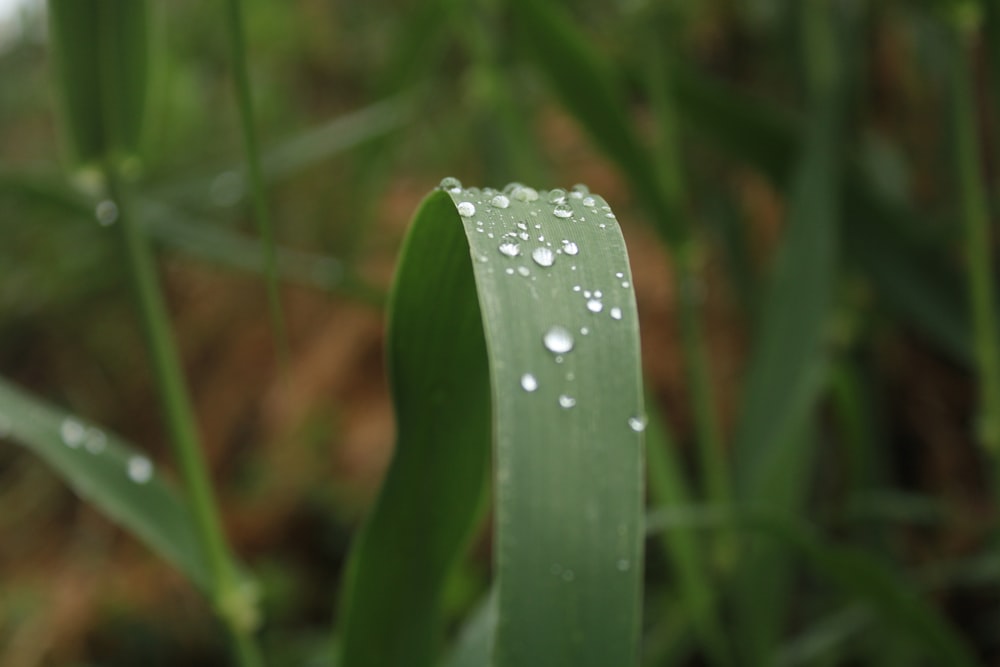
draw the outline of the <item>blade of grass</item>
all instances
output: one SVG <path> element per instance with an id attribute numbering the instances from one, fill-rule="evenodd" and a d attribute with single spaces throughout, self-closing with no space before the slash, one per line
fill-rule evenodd
<path id="1" fill-rule="evenodd" d="M 939 613 L 919 596 L 916 589 L 886 564 L 866 551 L 837 545 L 823 538 L 809 525 L 788 514 L 775 512 L 773 508 L 746 506 L 738 510 L 706 507 L 683 518 L 670 508 L 654 511 L 647 518 L 647 532 L 651 535 L 666 526 L 676 525 L 680 519 L 688 525 L 715 528 L 729 526 L 754 533 L 764 534 L 795 551 L 806 565 L 825 580 L 836 586 L 849 599 L 864 603 L 884 623 L 911 640 L 911 646 L 919 646 L 923 657 L 934 657 L 941 664 L 970 667 L 980 664 L 966 642 Z M 771 602 L 768 596 L 757 601 Z"/>
<path id="2" fill-rule="evenodd" d="M 448 657 L 443 663 L 443 667 L 490 667 L 492 660 L 494 636 L 498 619 L 496 590 L 492 589 L 472 612 L 462 629 Z"/>
<path id="3" fill-rule="evenodd" d="M 837 157 L 842 87 L 837 77 L 831 8 L 826 3 L 813 3 L 803 13 L 813 123 L 790 195 L 787 227 L 754 338 L 734 441 L 736 478 L 741 501 L 789 508 L 793 513 L 801 511 L 813 464 L 811 415 L 823 384 L 826 333 L 835 283 L 838 232 L 837 181 L 840 171 Z M 750 543 L 750 552 L 743 560 L 736 584 L 737 632 L 741 657 L 753 665 L 770 662 L 787 613 L 792 573 L 781 543 Z M 768 605 L 759 604 L 766 596 Z"/>
<path id="4" fill-rule="evenodd" d="M 981 171 L 982 156 L 976 130 L 977 124 L 971 77 L 964 53 L 970 35 L 967 28 L 955 27 L 951 36 L 949 77 L 952 87 L 950 96 L 954 138 L 954 168 L 957 175 L 964 228 L 968 301 L 972 316 L 976 368 L 979 383 L 977 435 L 982 445 L 993 459 L 1000 457 L 1000 331 L 997 324 L 995 282 L 996 275 L 992 257 L 993 247 L 986 192 Z M 993 476 L 1000 475 L 998 469 Z"/>
<path id="5" fill-rule="evenodd" d="M 82 497 L 137 537 L 206 592 L 211 589 L 210 569 L 196 532 L 191 512 L 143 454 L 139 450 L 100 428 L 47 404 L 0 378 L 0 433 L 21 444 L 45 461 Z"/>
<path id="6" fill-rule="evenodd" d="M 420 209 L 407 239 L 392 298 L 389 358 L 401 440 L 381 497 L 354 554 L 344 609 L 344 665 L 421 666 L 431 661 L 440 621 L 435 614 L 442 579 L 464 545 L 482 493 L 490 430 L 488 398 L 492 388 L 496 497 L 495 552 L 498 611 L 494 664 L 500 667 L 519 665 L 634 665 L 638 658 L 641 562 L 642 412 L 635 305 L 623 240 L 602 198 L 577 192 L 562 204 L 572 217 L 558 217 L 547 193 L 533 201 L 526 189 L 505 195 L 458 189 L 430 194 Z M 595 311 L 573 286 L 584 286 L 602 307 Z M 386 632 L 397 640 L 387 647 Z"/>
<path id="7" fill-rule="evenodd" d="M 260 237 L 268 299 L 269 313 L 276 343 L 279 366 L 287 366 L 289 353 L 287 333 L 280 299 L 274 233 L 270 219 L 266 192 L 263 180 L 255 126 L 252 96 L 246 59 L 246 50 L 242 12 L 242 0 L 226 0 L 226 21 L 230 47 L 230 54 L 237 99 L 255 220 Z"/>

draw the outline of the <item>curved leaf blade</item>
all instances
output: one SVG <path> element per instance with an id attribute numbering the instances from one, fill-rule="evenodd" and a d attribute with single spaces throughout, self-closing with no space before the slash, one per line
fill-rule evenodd
<path id="1" fill-rule="evenodd" d="M 613 215 L 602 198 L 578 192 L 563 201 L 566 217 L 556 216 L 546 193 L 531 202 L 486 190 L 431 193 L 422 206 L 408 236 L 392 299 L 389 354 L 400 435 L 396 455 L 377 506 L 354 555 L 344 610 L 344 665 L 429 665 L 434 649 L 414 626 L 440 637 L 438 606 L 441 585 L 478 515 L 491 427 L 489 404 L 491 391 L 496 491 L 496 567 L 497 621 L 493 665 L 631 665 L 637 662 L 640 623 L 642 512 L 642 405 L 636 309 L 624 243 Z"/>

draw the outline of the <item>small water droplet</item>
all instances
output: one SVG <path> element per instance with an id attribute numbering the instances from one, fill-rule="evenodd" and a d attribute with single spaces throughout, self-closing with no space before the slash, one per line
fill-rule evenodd
<path id="1" fill-rule="evenodd" d="M 589 311 L 593 313 L 599 313 L 603 308 L 603 303 L 596 299 L 591 299 L 587 301 L 586 307 Z"/>
<path id="2" fill-rule="evenodd" d="M 515 271 L 514 270 L 512 267 L 508 267 L 505 271 L 507 275 L 513 275 Z"/>
<path id="3" fill-rule="evenodd" d="M 566 194 L 565 190 L 559 188 L 555 188 L 550 191 L 548 197 L 548 202 L 550 203 L 557 204 L 565 202 Z"/>
<path id="4" fill-rule="evenodd" d="M 60 427 L 60 435 L 64 444 L 71 448 L 78 448 L 84 441 L 86 434 L 86 430 L 83 424 L 72 418 L 65 418 Z"/>
<path id="5" fill-rule="evenodd" d="M 462 190 L 462 184 L 459 179 L 449 176 L 442 179 L 439 184 L 439 188 L 450 193 L 460 193 Z"/>
<path id="6" fill-rule="evenodd" d="M 526 232 L 522 232 L 518 234 L 518 238 L 522 240 L 526 241 L 530 239 L 530 235 Z"/>
<path id="7" fill-rule="evenodd" d="M 604 296 L 603 295 L 602 291 L 598 290 L 595 290 L 594 293 L 594 297 L 597 298 L 601 298 Z"/>
<path id="8" fill-rule="evenodd" d="M 647 425 L 647 418 L 643 415 L 634 415 L 628 419 L 628 427 L 635 432 L 640 433 L 644 431 Z"/>
<path id="9" fill-rule="evenodd" d="M 576 197 L 582 197 L 585 195 L 591 194 L 590 193 L 589 187 L 581 183 L 577 183 L 571 187 L 572 192 L 571 194 Z"/>
<path id="10" fill-rule="evenodd" d="M 589 334 L 589 328 L 585 326 L 581 328 L 581 335 L 585 336 Z"/>
<path id="11" fill-rule="evenodd" d="M 579 249 L 577 244 L 574 242 L 565 241 L 562 250 L 568 255 L 574 256 L 579 253 Z"/>
<path id="12" fill-rule="evenodd" d="M 490 202 L 492 206 L 496 208 L 505 209 L 509 207 L 510 201 L 507 196 L 502 194 L 498 194 L 493 197 Z"/>
<path id="13" fill-rule="evenodd" d="M 468 201 L 464 201 L 457 204 L 457 209 L 459 213 L 462 217 L 470 217 L 474 215 L 476 211 L 475 205 Z"/>
<path id="14" fill-rule="evenodd" d="M 572 208 L 569 204 L 563 203 L 559 203 L 554 207 L 553 211 L 553 215 L 559 218 L 563 219 L 568 218 L 572 216 Z"/>
<path id="15" fill-rule="evenodd" d="M 115 202 L 106 199 L 99 202 L 95 208 L 95 216 L 98 222 L 102 226 L 109 226 L 113 224 L 117 221 L 119 214 L 119 210 Z"/>
<path id="16" fill-rule="evenodd" d="M 552 250 L 543 246 L 535 248 L 532 252 L 532 259 L 540 266 L 545 267 L 549 267 L 553 265 L 555 260 L 555 256 Z"/>
<path id="17" fill-rule="evenodd" d="M 617 307 L 610 308 L 610 315 L 612 319 L 618 320 L 622 320 L 623 314 L 621 308 Z"/>
<path id="18" fill-rule="evenodd" d="M 526 231 L 528 228 L 526 222 L 521 221 L 523 222 L 519 222 L 515 225 L 520 229 Z"/>
<path id="19" fill-rule="evenodd" d="M 565 409 L 573 408 L 576 404 L 576 399 L 565 394 L 561 394 L 558 398 L 559 405 Z"/>
<path id="20" fill-rule="evenodd" d="M 87 451 L 92 454 L 99 454 L 104 451 L 107 443 L 107 439 L 105 433 L 99 429 L 91 427 L 87 431 L 84 445 Z"/>
<path id="21" fill-rule="evenodd" d="M 531 373 L 526 373 L 522 375 L 520 381 L 521 387 L 527 392 L 533 392 L 538 389 L 538 384 L 537 380 Z"/>
<path id="22" fill-rule="evenodd" d="M 580 292 L 581 288 L 581 286 L 579 285 L 574 285 L 571 289 L 575 292 Z"/>
<path id="23" fill-rule="evenodd" d="M 630 287 L 630 283 L 627 281 L 622 281 L 621 286 L 622 288 L 626 288 L 626 289 Z"/>
<path id="24" fill-rule="evenodd" d="M 624 277 L 624 273 L 622 272 L 616 272 L 615 275 L 615 277 L 620 279 Z"/>
<path id="25" fill-rule="evenodd" d="M 569 352 L 573 349 L 574 341 L 571 333 L 563 327 L 556 325 L 549 328 L 543 337 L 543 345 L 551 352 L 557 354 L 564 354 Z"/>
<path id="26" fill-rule="evenodd" d="M 510 182 L 503 188 L 502 192 L 509 195 L 518 189 L 525 187 L 522 183 L 518 182 Z"/>
<path id="27" fill-rule="evenodd" d="M 582 295 L 586 298 L 590 299 L 593 295 L 591 291 L 589 290 L 584 290 Z"/>
<path id="28" fill-rule="evenodd" d="M 630 560 L 622 558 L 617 561 L 616 566 L 619 572 L 625 572 L 629 571 L 630 567 Z"/>
<path id="29" fill-rule="evenodd" d="M 530 275 L 530 271 L 529 270 L 526 266 L 521 266 L 517 268 L 517 270 L 518 274 L 524 277 L 526 277 Z"/>
<path id="30" fill-rule="evenodd" d="M 153 465 L 149 458 L 142 455 L 132 455 L 127 462 L 127 473 L 129 478 L 134 482 L 138 484 L 143 484 L 149 482 L 153 475 Z"/>
<path id="31" fill-rule="evenodd" d="M 509 241 L 504 241 L 497 247 L 500 253 L 508 257 L 517 257 L 520 253 L 520 248 L 519 244 Z"/>
<path id="32" fill-rule="evenodd" d="M 582 199 L 582 204 L 587 207 L 595 207 L 596 201 L 593 197 L 587 196 Z"/>

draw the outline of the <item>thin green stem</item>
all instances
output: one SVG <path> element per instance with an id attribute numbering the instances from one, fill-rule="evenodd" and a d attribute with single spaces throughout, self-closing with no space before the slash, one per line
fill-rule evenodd
<path id="1" fill-rule="evenodd" d="M 966 254 L 969 301 L 972 311 L 979 380 L 979 438 L 983 446 L 995 456 L 1000 456 L 1000 351 L 995 306 L 993 253 L 988 206 L 981 168 L 980 143 L 977 138 L 973 88 L 969 68 L 965 59 L 963 35 L 955 35 L 950 75 L 954 141 L 955 170 L 958 175 L 962 215 L 965 227 Z"/>
<path id="2" fill-rule="evenodd" d="M 277 354 L 280 367 L 286 367 L 289 354 L 288 339 L 280 300 L 275 243 L 264 184 L 256 135 L 253 105 L 246 58 L 246 49 L 241 0 L 227 0 L 227 23 L 235 88 L 239 110 L 243 140 L 247 163 L 247 171 L 255 218 L 261 241 L 266 280 L 270 318 L 276 339 Z"/>
<path id="3" fill-rule="evenodd" d="M 197 532 L 206 556 L 212 580 L 211 596 L 216 609 L 234 637 L 236 651 L 241 667 L 255 667 L 260 661 L 251 636 L 252 629 L 246 619 L 252 614 L 247 597 L 232 566 L 199 440 L 195 419 L 183 378 L 180 361 L 172 338 L 170 325 L 150 245 L 132 211 L 129 193 L 113 158 L 107 158 L 104 169 L 110 196 L 118 208 L 118 222 L 125 257 L 133 286 L 172 445 L 174 458 L 178 467 Z"/>

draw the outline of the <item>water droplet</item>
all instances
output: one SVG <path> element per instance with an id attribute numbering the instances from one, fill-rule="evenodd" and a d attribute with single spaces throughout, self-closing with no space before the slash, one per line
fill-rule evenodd
<path id="1" fill-rule="evenodd" d="M 586 307 L 589 311 L 593 313 L 599 313 L 603 308 L 603 303 L 596 299 L 591 299 L 587 301 Z"/>
<path id="2" fill-rule="evenodd" d="M 601 298 L 604 296 L 603 295 L 602 291 L 598 290 L 595 290 L 594 293 L 594 297 L 597 298 Z"/>
<path id="3" fill-rule="evenodd" d="M 590 194 L 589 187 L 582 183 L 578 183 L 573 185 L 571 189 L 572 190 L 571 195 L 579 198 L 584 196 Z"/>
<path id="4" fill-rule="evenodd" d="M 521 387 L 527 392 L 534 392 L 538 388 L 538 384 L 537 380 L 531 373 L 526 373 L 522 375 L 520 381 Z"/>
<path id="5" fill-rule="evenodd" d="M 99 454 L 104 451 L 107 443 L 107 439 L 105 433 L 99 429 L 95 428 L 88 428 L 84 445 L 87 451 L 92 454 Z"/>
<path id="6" fill-rule="evenodd" d="M 630 567 L 630 560 L 622 558 L 617 561 L 616 566 L 619 572 L 625 572 L 629 571 Z"/>
<path id="7" fill-rule="evenodd" d="M 86 430 L 83 424 L 72 418 L 65 418 L 60 427 L 60 432 L 61 438 L 64 444 L 71 448 L 78 448 L 84 441 L 86 434 Z"/>
<path id="8" fill-rule="evenodd" d="M 640 433 L 644 431 L 647 425 L 647 418 L 643 415 L 635 415 L 628 419 L 628 427 L 635 432 Z"/>
<path id="9" fill-rule="evenodd" d="M 526 232 L 522 232 L 518 234 L 518 237 L 522 240 L 526 241 L 530 239 L 530 235 Z"/>
<path id="10" fill-rule="evenodd" d="M 515 271 L 514 270 L 512 267 L 508 267 L 505 271 L 507 275 L 513 275 Z"/>
<path id="11" fill-rule="evenodd" d="M 508 208 L 510 201 L 507 196 L 502 194 L 498 194 L 493 197 L 490 202 L 493 207 L 497 208 L 504 209 Z"/>
<path id="12" fill-rule="evenodd" d="M 605 214 L 605 217 L 609 219 L 615 219 L 615 215 L 614 214 L 609 212 Z"/>
<path id="13" fill-rule="evenodd" d="M 576 399 L 565 394 L 561 394 L 558 398 L 559 405 L 565 409 L 573 408 L 576 404 Z"/>
<path id="14" fill-rule="evenodd" d="M 563 581 L 568 582 L 566 583 L 572 582 L 575 578 L 575 574 L 572 569 L 567 569 L 563 571 L 562 576 Z"/>
<path id="15" fill-rule="evenodd" d="M 552 266 L 555 260 L 555 255 L 552 250 L 543 246 L 535 248 L 532 252 L 532 259 L 539 265 L 543 267 L 548 267 Z"/>
<path id="16" fill-rule="evenodd" d="M 468 201 L 464 201 L 457 204 L 457 209 L 459 213 L 462 217 L 470 217 L 474 215 L 476 211 L 475 205 Z"/>
<path id="17" fill-rule="evenodd" d="M 517 270 L 518 274 L 524 277 L 526 277 L 530 275 L 530 271 L 529 270 L 526 266 L 521 266 L 517 268 Z"/>
<path id="18" fill-rule="evenodd" d="M 585 326 L 580 328 L 582 329 L 580 330 L 581 334 L 585 336 L 589 334 L 589 328 Z"/>
<path id="19" fill-rule="evenodd" d="M 630 287 L 630 283 L 627 281 L 622 281 L 621 286 L 622 288 L 626 288 L 626 289 Z"/>
<path id="20" fill-rule="evenodd" d="M 573 242 L 566 241 L 563 246 L 562 251 L 568 255 L 574 256 L 579 253 L 579 249 L 577 244 Z"/>
<path id="21" fill-rule="evenodd" d="M 581 288 L 581 286 L 579 285 L 574 285 L 571 289 L 575 292 L 580 292 Z"/>
<path id="22" fill-rule="evenodd" d="M 538 200 L 539 196 L 537 190 L 526 186 L 522 186 L 514 189 L 510 194 L 515 199 L 520 201 L 531 202 Z"/>
<path id="23" fill-rule="evenodd" d="M 522 183 L 518 182 L 510 182 L 503 188 L 502 192 L 509 195 L 517 190 L 525 187 Z"/>
<path id="24" fill-rule="evenodd" d="M 568 330 L 563 327 L 557 325 L 549 328 L 543 337 L 544 346 L 551 352 L 557 354 L 562 354 L 570 352 L 573 348 L 574 342 L 572 335 Z"/>
<path id="25" fill-rule="evenodd" d="M 583 296 L 588 299 L 590 299 L 593 295 L 591 291 L 589 290 L 584 290 L 583 292 Z"/>
<path id="26" fill-rule="evenodd" d="M 572 208 L 569 204 L 563 203 L 559 203 L 553 208 L 553 213 L 556 217 L 565 219 L 571 217 L 573 213 Z"/>
<path id="27" fill-rule="evenodd" d="M 582 199 L 582 204 L 587 207 L 595 207 L 596 201 L 593 197 L 587 196 Z"/>
<path id="28" fill-rule="evenodd" d="M 132 455 L 127 462 L 127 473 L 129 478 L 134 482 L 138 484 L 143 484 L 149 482 L 153 475 L 153 465 L 149 458 L 142 455 Z"/>
<path id="29" fill-rule="evenodd" d="M 117 205 L 112 200 L 102 200 L 95 206 L 95 216 L 98 222 L 102 226 L 109 226 L 113 224 L 118 220 L 119 212 Z"/>
<path id="30" fill-rule="evenodd" d="M 565 202 L 566 194 L 565 190 L 559 188 L 555 188 L 549 192 L 548 199 L 549 203 L 557 204 Z"/>
<path id="31" fill-rule="evenodd" d="M 439 188 L 450 193 L 460 193 L 462 190 L 462 184 L 458 178 L 448 176 L 448 177 L 443 178 L 439 184 Z"/>
<path id="32" fill-rule="evenodd" d="M 623 313 L 620 307 L 614 307 L 610 309 L 610 314 L 611 318 L 617 320 L 621 320 L 623 316 Z"/>
<path id="33" fill-rule="evenodd" d="M 498 248 L 499 252 L 504 255 L 510 257 L 514 257 L 520 255 L 520 248 L 519 244 L 509 241 L 503 241 Z"/>

